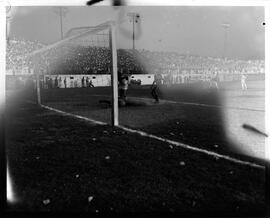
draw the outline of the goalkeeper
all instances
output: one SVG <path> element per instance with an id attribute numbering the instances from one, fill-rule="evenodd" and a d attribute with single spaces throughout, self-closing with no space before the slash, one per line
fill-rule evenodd
<path id="1" fill-rule="evenodd" d="M 126 95 L 128 88 L 128 77 L 127 75 L 123 75 L 120 79 L 119 84 L 119 95 L 120 99 L 124 100 L 125 102 L 127 97 Z"/>

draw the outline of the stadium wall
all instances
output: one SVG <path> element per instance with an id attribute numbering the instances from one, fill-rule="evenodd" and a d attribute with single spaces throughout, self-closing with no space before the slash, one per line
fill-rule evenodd
<path id="1" fill-rule="evenodd" d="M 66 88 L 71 88 L 82 87 L 82 79 L 84 76 L 85 82 L 84 82 L 86 85 L 86 79 L 88 78 L 90 83 L 91 80 L 92 82 L 92 83 L 95 87 L 104 86 L 110 86 L 111 82 L 111 78 L 109 74 L 104 74 L 100 75 L 45 75 L 43 80 L 45 85 L 49 83 L 48 82 L 46 83 L 49 79 L 52 79 L 53 84 L 54 84 L 56 77 L 58 80 L 58 87 L 61 88 L 65 88 L 64 80 L 66 79 Z"/>
<path id="2" fill-rule="evenodd" d="M 91 74 L 87 75 L 83 74 L 81 75 L 45 75 L 41 76 L 41 81 L 44 88 L 48 88 L 48 81 L 51 77 L 52 81 L 52 87 L 54 87 L 55 80 L 56 76 L 58 80 L 58 88 L 65 88 L 64 80 L 66 77 L 66 88 L 71 88 L 82 87 L 82 78 L 85 77 L 85 86 L 87 76 L 90 82 L 91 79 L 93 86 L 98 87 L 111 86 L 111 78 L 110 74 Z M 168 84 L 172 84 L 191 83 L 201 81 L 205 81 L 209 80 L 209 76 L 202 74 L 189 74 L 171 75 L 168 79 L 166 74 L 162 74 L 164 79 L 164 83 Z M 34 79 L 33 74 L 24 74 L 19 75 L 6 75 L 6 85 L 7 89 L 17 88 L 25 85 Z M 130 76 L 130 80 L 141 81 L 140 84 L 143 85 L 151 85 L 154 80 L 154 74 L 134 74 Z M 227 82 L 240 81 L 240 74 L 219 74 L 219 82 Z M 265 74 L 247 74 L 247 81 L 260 80 L 265 80 Z"/>
<path id="3" fill-rule="evenodd" d="M 131 74 L 130 79 L 134 80 L 138 80 L 136 81 L 140 80 L 141 81 L 141 85 L 149 85 L 153 83 L 154 79 L 154 74 L 134 74 L 136 75 L 132 75 Z"/>
<path id="4" fill-rule="evenodd" d="M 56 76 L 58 80 L 59 89 L 60 88 L 65 88 L 64 81 L 65 77 L 66 79 L 66 86 L 67 88 L 71 88 L 82 87 L 82 77 L 86 80 L 87 76 L 90 82 L 91 79 L 93 85 L 96 87 L 109 86 L 111 85 L 111 75 L 109 74 L 95 74 L 87 75 L 83 74 L 85 75 L 45 75 L 43 80 L 44 82 L 50 78 L 51 78 L 54 83 Z M 139 74 L 135 74 L 130 76 L 130 79 L 135 80 L 141 80 L 141 85 L 148 85 L 153 83 L 154 78 L 154 74 L 143 74 L 137 75 Z"/>

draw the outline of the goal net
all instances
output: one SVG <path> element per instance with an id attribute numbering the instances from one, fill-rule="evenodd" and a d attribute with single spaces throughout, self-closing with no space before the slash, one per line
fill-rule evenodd
<path id="1" fill-rule="evenodd" d="M 118 125 L 118 106 L 117 55 L 115 35 L 115 24 L 112 22 L 107 22 L 94 27 L 82 28 L 76 28 L 68 32 L 67 36 L 62 40 L 44 47 L 29 54 L 25 58 L 29 67 L 33 70 L 36 100 L 39 104 L 80 115 L 90 116 L 94 119 L 108 123 L 112 122 L 113 125 Z"/>

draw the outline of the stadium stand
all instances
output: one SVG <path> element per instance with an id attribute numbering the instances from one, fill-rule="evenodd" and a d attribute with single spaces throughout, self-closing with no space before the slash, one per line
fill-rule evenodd
<path id="1" fill-rule="evenodd" d="M 153 74 L 162 71 L 163 74 L 173 74 L 177 71 L 177 74 L 210 74 L 214 71 L 218 71 L 222 74 L 238 74 L 242 72 L 251 74 L 264 73 L 264 60 L 239 60 L 225 59 L 210 57 L 206 57 L 191 55 L 185 55 L 174 52 L 163 52 L 143 50 L 122 49 L 118 49 L 118 67 L 120 72 L 126 71 L 130 74 Z M 58 75 L 65 74 L 108 74 L 110 71 L 110 53 L 108 49 L 104 47 L 72 45 L 64 45 L 61 49 L 51 50 L 41 58 L 40 67 L 44 74 L 54 74 Z M 6 66 L 7 70 L 17 70 L 25 67 L 32 68 L 31 61 L 25 59 L 25 55 L 46 45 L 39 42 L 33 42 L 24 40 L 12 39 L 7 46 L 7 51 Z"/>

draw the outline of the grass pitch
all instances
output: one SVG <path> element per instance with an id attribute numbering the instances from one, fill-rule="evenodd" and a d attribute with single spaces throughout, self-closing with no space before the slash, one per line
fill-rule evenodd
<path id="1" fill-rule="evenodd" d="M 264 121 L 262 112 L 229 111 L 230 117 L 224 117 L 224 109 L 226 102 L 223 95 L 232 91 L 243 97 L 248 94 L 243 93 L 239 90 L 238 83 L 233 83 L 221 84 L 220 90 L 210 89 L 205 88 L 206 84 L 200 83 L 189 84 L 166 86 L 161 87 L 160 95 L 161 99 L 157 105 L 151 97 L 149 86 L 135 86 L 129 88 L 128 95 L 127 106 L 119 108 L 119 124 L 134 129 L 139 130 L 164 138 L 192 145 L 201 148 L 228 155 L 243 159 L 250 159 L 249 156 L 254 157 L 252 149 L 262 149 L 264 145 L 262 137 L 247 133 L 242 127 L 242 118 L 245 122 L 255 117 L 250 124 L 254 123 L 262 127 Z M 42 90 L 42 103 L 57 109 L 107 123 L 111 123 L 111 109 L 109 105 L 100 103 L 100 100 L 111 101 L 110 87 L 96 87 L 98 88 L 72 89 L 64 89 Z M 245 107 L 262 107 L 255 98 L 245 100 Z M 258 88 L 263 89 L 263 83 L 254 81 L 250 88 L 252 96 L 254 91 L 258 93 Z M 188 102 L 192 104 L 180 104 L 174 102 Z M 243 142 L 239 143 L 235 138 L 241 138 Z M 236 101 L 235 95 L 231 101 Z M 195 104 L 209 105 L 207 106 L 200 106 Z M 234 120 L 228 119 L 235 116 Z M 243 106 L 238 101 L 238 105 Z M 257 155 L 257 161 L 260 161 Z"/>
<path id="2" fill-rule="evenodd" d="M 265 192 L 265 170 L 237 164 L 224 160 L 176 147 L 163 142 L 123 131 L 109 126 L 98 126 L 42 109 L 33 104 L 25 103 L 22 95 L 18 95 L 7 100 L 6 129 L 6 144 L 9 168 L 17 202 L 8 206 L 10 211 L 84 211 L 96 213 L 125 212 L 177 212 L 191 214 L 241 215 L 256 216 L 264 214 L 266 205 Z M 196 135 L 197 129 L 191 128 L 187 130 L 195 132 L 190 135 Z M 205 138 L 211 137 L 209 133 Z M 217 138 L 221 135 L 215 134 Z"/>

